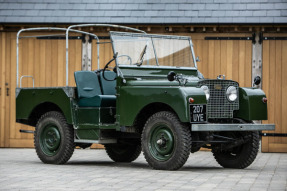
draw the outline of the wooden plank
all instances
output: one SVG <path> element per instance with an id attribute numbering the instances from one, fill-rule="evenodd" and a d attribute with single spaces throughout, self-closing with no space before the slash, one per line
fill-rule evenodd
<path id="1" fill-rule="evenodd" d="M 65 46 L 64 41 L 59 40 L 58 42 L 57 40 L 58 46 L 58 54 L 57 63 L 58 63 L 57 70 L 57 80 L 58 78 L 57 85 L 60 86 L 65 86 L 66 73 L 65 64 L 66 59 L 65 58 Z"/>
<path id="2" fill-rule="evenodd" d="M 233 41 L 233 63 L 232 61 L 233 68 L 232 77 L 233 75 L 233 80 L 238 81 L 239 81 L 239 72 L 238 74 L 239 68 L 239 42 L 237 41 Z"/>
<path id="3" fill-rule="evenodd" d="M 270 63 L 269 70 L 269 89 L 268 108 L 269 114 L 268 118 L 269 118 L 268 122 L 271 123 L 275 123 L 276 129 L 278 128 L 276 123 L 275 122 L 275 118 L 276 102 L 275 98 L 276 94 L 275 90 L 276 90 L 275 86 L 276 80 L 276 62 L 274 62 L 274 55 L 276 55 L 276 51 L 275 50 L 276 46 L 275 45 L 275 41 L 270 41 L 270 48 L 269 55 L 270 53 L 269 62 Z M 269 137 L 269 143 L 274 143 L 274 137 Z M 271 151 L 269 147 L 269 152 Z M 272 130 L 271 132 L 273 132 Z"/>
<path id="4" fill-rule="evenodd" d="M 2 94 L 3 96 L 2 91 L 2 79 L 0 75 L 0 146 L 0 147 L 4 147 L 4 134 L 1 121 L 2 121 L 2 114 L 1 116 L 2 110 Z M 2 51 L 4 47 L 2 47 L 2 34 L 4 34 L 2 31 L 0 34 L 0 74 L 1 76 L 2 74 L 2 64 L 3 64 L 2 60 L 3 56 L 2 55 Z"/>
<path id="5" fill-rule="evenodd" d="M 5 146 L 5 133 L 4 129 L 5 113 L 5 76 L 5 50 L 6 52 L 5 44 L 6 38 L 5 40 L 6 34 L 5 32 L 1 32 L 1 46 L 1 67 L 0 71 L 1 73 L 0 77 L 1 79 L 1 85 L 0 83 L 1 90 L 0 95 L 1 93 L 0 99 L 1 97 L 0 104 L 1 108 L 0 109 L 1 110 L 0 115 L 1 113 L 0 120 L 0 146 L 3 147 Z"/>
<path id="6" fill-rule="evenodd" d="M 15 148 L 34 148 L 34 144 L 33 139 L 10 139 L 10 147 Z"/>
<path id="7" fill-rule="evenodd" d="M 268 99 L 270 100 L 269 97 L 269 58 L 269 52 L 270 50 L 269 45 L 269 41 L 263 41 L 263 49 L 262 66 L 262 88 L 264 92 L 265 92 Z M 264 152 L 269 152 L 269 138 L 267 137 L 262 137 L 262 144 L 261 151 Z M 263 123 L 269 123 L 270 107 L 268 102 L 268 121 L 263 121 Z M 264 132 L 269 132 L 267 131 L 266 131 Z"/>
<path id="8" fill-rule="evenodd" d="M 58 71 L 57 72 L 58 62 L 58 46 L 57 41 L 59 40 L 53 40 L 51 44 L 51 49 L 52 47 L 51 54 L 51 63 L 50 63 L 52 67 L 51 70 L 51 74 L 50 74 L 52 79 L 51 83 L 53 84 L 50 84 L 54 87 L 55 86 L 57 86 L 58 77 L 57 73 Z"/>
<path id="9" fill-rule="evenodd" d="M 239 56 L 238 54 L 239 59 L 238 72 L 239 70 L 238 77 L 239 78 L 238 81 L 240 86 L 243 87 L 244 87 L 245 83 L 245 42 L 243 41 L 239 41 L 239 46 L 238 51 L 239 49 Z"/>
<path id="10" fill-rule="evenodd" d="M 215 51 L 214 49 L 215 45 L 215 41 L 209 41 L 208 44 L 209 45 L 208 48 L 208 65 L 209 65 L 208 69 L 208 73 L 206 74 L 204 74 L 206 78 L 214 78 L 216 77 L 214 73 L 216 65 L 215 67 L 215 59 L 214 61 Z"/>
<path id="11" fill-rule="evenodd" d="M 46 79 L 45 81 L 46 75 L 45 69 L 46 67 L 46 53 L 45 55 L 46 49 L 46 40 L 41 40 L 40 45 L 40 60 L 39 71 L 41 75 L 40 76 L 40 87 L 45 87 L 46 85 Z"/>
<path id="12" fill-rule="evenodd" d="M 270 143 L 269 146 L 269 152 L 279 152 L 286 153 L 287 151 L 287 144 L 277 143 Z"/>
<path id="13" fill-rule="evenodd" d="M 44 71 L 40 71 L 40 66 L 42 63 L 41 64 L 40 51 L 40 40 L 34 40 L 34 64 L 33 62 L 34 71 L 33 69 L 34 73 L 33 74 L 35 82 L 35 87 L 39 87 L 40 85 L 40 77 L 43 72 Z"/>
<path id="14" fill-rule="evenodd" d="M 282 53 L 282 74 L 281 78 L 282 82 L 281 86 L 282 90 L 281 104 L 282 106 L 281 116 L 282 120 L 282 133 L 287 133 L 287 120 L 286 116 L 287 112 L 287 99 L 286 101 L 287 93 L 287 79 L 285 75 L 287 74 L 287 64 L 286 66 L 287 60 L 287 41 L 282 41 L 282 45 L 281 49 Z M 284 144 L 287 144 L 287 138 L 282 138 L 281 142 Z M 286 151 L 287 153 L 287 150 Z"/>
<path id="15" fill-rule="evenodd" d="M 208 74 L 208 67 L 209 69 L 208 65 L 208 61 L 207 63 L 208 59 L 209 51 L 208 45 L 209 45 L 208 41 L 203 40 L 202 39 L 203 43 L 202 47 L 204 51 L 203 50 L 202 58 L 200 58 L 201 60 L 200 64 L 201 62 L 203 69 L 203 70 L 205 74 Z"/>
<path id="16" fill-rule="evenodd" d="M 281 103 L 282 95 L 282 82 L 281 84 L 282 78 L 282 63 L 281 46 L 281 42 L 283 41 L 275 41 L 275 50 L 276 54 L 275 61 L 276 62 L 275 67 L 275 85 L 274 83 L 275 89 L 275 112 L 275 117 L 276 131 L 274 132 L 279 133 L 283 132 L 282 131 L 282 120 L 281 116 L 282 110 L 282 101 Z M 275 143 L 281 143 L 281 139 L 283 138 L 277 137 L 274 138 Z"/>
<path id="17" fill-rule="evenodd" d="M 75 56 L 76 52 L 75 41 L 70 41 L 69 44 L 69 70 L 68 74 L 69 76 L 69 86 L 72 86 L 74 81 L 74 78 L 70 77 L 73 76 L 73 72 L 75 71 Z"/>
<path id="18" fill-rule="evenodd" d="M 220 44 L 220 51 L 221 49 L 220 54 L 220 73 L 216 74 L 218 75 L 221 74 L 226 76 L 227 78 L 227 42 L 226 40 L 222 40 Z"/>
<path id="19" fill-rule="evenodd" d="M 214 73 L 212 78 L 216 78 L 220 73 L 221 75 L 221 54 L 220 43 L 222 42 L 218 41 L 215 41 L 214 49 L 215 47 L 214 53 L 214 57 L 215 63 L 214 72 L 216 73 Z"/>
<path id="20" fill-rule="evenodd" d="M 16 105 L 16 97 L 15 93 L 16 83 L 16 33 L 11 33 L 10 41 L 11 45 L 11 50 L 10 48 L 11 54 L 11 64 L 10 62 L 11 68 L 11 72 L 10 80 L 11 88 L 10 101 L 9 99 L 11 109 L 10 110 L 10 139 L 13 138 L 15 138 L 17 133 L 19 134 L 19 131 L 21 125 L 16 123 L 16 109 L 15 111 Z M 19 136 L 21 135 L 17 135 Z M 10 140 L 9 141 L 10 143 Z"/>
<path id="21" fill-rule="evenodd" d="M 5 60 L 4 64 L 6 65 L 5 68 L 5 127 L 4 125 L 5 131 L 5 147 L 9 147 L 10 129 L 10 108 L 11 110 L 10 104 L 7 104 L 10 102 L 11 90 L 11 84 L 10 80 L 11 72 L 11 50 L 11 46 L 10 39 L 11 33 L 7 33 L 6 35 L 6 39 L 5 44 L 6 42 L 5 49 L 6 49 L 5 56 Z"/>
<path id="22" fill-rule="evenodd" d="M 233 77 L 232 73 L 233 69 L 233 63 L 232 65 L 233 59 L 233 41 L 229 40 L 231 41 L 227 41 L 227 50 L 226 55 L 227 59 L 226 74 L 227 79 L 231 79 L 232 81 Z"/>
<path id="23" fill-rule="evenodd" d="M 98 144 L 92 144 L 91 149 L 105 149 L 104 145 Z"/>
<path id="24" fill-rule="evenodd" d="M 45 55 L 46 53 L 45 62 L 45 69 L 46 70 L 42 71 L 46 73 L 45 83 L 47 87 L 51 87 L 52 85 L 52 56 L 53 56 L 52 53 L 52 44 L 51 40 L 47 40 L 46 42 L 46 46 Z"/>
<path id="25" fill-rule="evenodd" d="M 252 85 L 252 56 L 252 42 L 250 41 L 245 41 L 245 70 L 245 82 L 244 86 L 247 87 L 251 87 Z"/>

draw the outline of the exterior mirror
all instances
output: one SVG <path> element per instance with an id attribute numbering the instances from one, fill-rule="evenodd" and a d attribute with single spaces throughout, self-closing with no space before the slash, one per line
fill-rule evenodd
<path id="1" fill-rule="evenodd" d="M 174 81 L 175 79 L 176 73 L 174 71 L 170 71 L 167 76 L 167 79 L 170 81 Z"/>
<path id="2" fill-rule="evenodd" d="M 255 85 L 259 85 L 261 83 L 261 79 L 260 76 L 256 76 L 254 79 L 254 83 Z"/>

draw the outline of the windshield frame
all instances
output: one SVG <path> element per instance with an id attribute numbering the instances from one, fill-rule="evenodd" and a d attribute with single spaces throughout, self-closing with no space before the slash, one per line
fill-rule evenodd
<path id="1" fill-rule="evenodd" d="M 156 49 L 153 42 L 153 38 L 169 39 L 188 40 L 191 52 L 192 59 L 195 66 L 190 68 L 196 68 L 197 70 L 197 65 L 193 47 L 193 44 L 191 38 L 188 36 L 167 35 L 149 34 L 138 33 L 124 32 L 110 31 L 110 36 L 114 56 L 116 52 L 114 42 L 114 36 L 126 36 L 137 37 L 150 38 L 152 43 L 152 46 L 154 51 L 156 63 L 156 66 L 151 66 L 154 67 L 167 67 L 163 65 L 159 65 L 157 56 Z M 117 60 L 118 59 L 115 59 L 116 67 L 119 68 L 119 64 Z M 141 67 L 143 66 L 139 66 L 137 67 Z M 125 66 L 127 65 L 122 65 Z M 176 66 L 179 67 L 181 66 Z"/>

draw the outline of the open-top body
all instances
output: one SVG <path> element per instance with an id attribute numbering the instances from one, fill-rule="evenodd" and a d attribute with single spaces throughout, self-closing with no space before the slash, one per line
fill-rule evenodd
<path id="1" fill-rule="evenodd" d="M 16 122 L 35 126 L 35 146 L 40 159 L 47 163 L 65 163 L 70 158 L 75 145 L 85 148 L 94 143 L 104 144 L 108 154 L 114 161 L 123 162 L 130 162 L 136 159 L 142 149 L 149 164 L 156 169 L 174 170 L 180 168 L 186 161 L 190 152 L 195 152 L 202 147 L 211 148 L 217 161 L 224 167 L 244 168 L 250 165 L 255 158 L 258 150 L 259 138 L 258 131 L 275 129 L 273 124 L 253 124 L 251 120 L 267 120 L 267 109 L 266 96 L 262 90 L 254 88 L 242 88 L 237 82 L 223 78 L 213 79 L 204 79 L 202 75 L 198 70 L 192 42 L 190 37 L 163 35 L 151 35 L 135 29 L 133 30 L 142 33 L 116 32 L 109 32 L 114 55 L 104 68 L 99 68 L 95 71 L 78 71 L 74 73 L 76 87 L 67 86 L 63 87 L 40 87 L 26 88 L 18 87 L 18 71 L 17 73 L 16 106 Z M 67 66 L 68 71 L 68 33 L 75 26 L 70 26 L 66 32 Z M 100 45 L 99 39 L 92 34 Z M 234 157 L 230 163 L 230 156 Z M 65 76 L 68 80 L 68 72 Z"/>

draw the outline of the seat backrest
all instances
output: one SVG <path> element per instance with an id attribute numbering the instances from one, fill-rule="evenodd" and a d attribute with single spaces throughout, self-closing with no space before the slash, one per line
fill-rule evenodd
<path id="1" fill-rule="evenodd" d="M 100 75 L 100 81 L 102 89 L 103 95 L 115 95 L 116 93 L 116 80 L 110 81 L 105 80 L 103 77 L 103 73 L 101 70 Z M 114 79 L 116 77 L 116 73 L 115 73 L 112 71 L 105 71 L 105 77 L 108 79 Z"/>
<path id="2" fill-rule="evenodd" d="M 88 98 L 93 97 L 97 95 L 102 95 L 102 93 L 100 87 L 99 80 L 97 75 L 95 72 L 87 71 L 76 71 L 74 74 L 77 87 L 78 95 L 79 98 Z"/>

